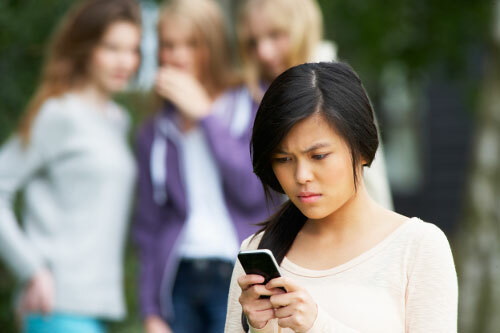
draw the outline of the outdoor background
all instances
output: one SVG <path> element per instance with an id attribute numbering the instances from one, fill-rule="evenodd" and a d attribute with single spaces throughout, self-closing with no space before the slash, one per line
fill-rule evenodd
<path id="1" fill-rule="evenodd" d="M 460 299 L 459 332 L 500 332 L 500 185 L 500 5 L 498 1 L 430 0 L 322 0 L 320 4 L 324 13 L 325 38 L 336 43 L 340 60 L 349 62 L 360 75 L 374 104 L 380 124 L 396 211 L 409 216 L 416 216 L 439 225 L 449 237 L 459 273 Z M 73 1 L 67 0 L 0 0 L 0 143 L 14 131 L 21 114 L 35 88 L 46 43 L 56 23 Z M 150 108 L 147 96 L 148 79 L 154 71 L 154 1 L 143 1 L 145 20 L 144 68 L 130 91 L 118 97 L 118 101 L 126 105 L 137 125 Z M 133 249 L 129 247 L 126 260 L 126 290 L 129 315 L 125 322 L 111 324 L 111 332 L 141 332 L 141 324 L 137 308 L 136 272 L 137 264 Z M 0 262 L 0 333 L 15 332 L 11 300 L 17 283 Z M 230 23 L 233 19 L 238 1 L 220 0 L 226 11 Z M 23 203 L 21 194 L 16 207 Z"/>

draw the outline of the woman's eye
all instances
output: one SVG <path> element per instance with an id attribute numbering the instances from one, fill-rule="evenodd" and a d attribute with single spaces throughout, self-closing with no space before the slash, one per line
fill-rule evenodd
<path id="1" fill-rule="evenodd" d="M 119 47 L 114 44 L 110 43 L 103 43 L 102 46 L 105 50 L 112 51 L 118 51 L 119 49 Z"/>
<path id="2" fill-rule="evenodd" d="M 316 160 L 321 160 L 328 156 L 330 154 L 316 154 L 311 157 Z"/>
<path id="3" fill-rule="evenodd" d="M 167 42 L 166 43 L 165 41 L 160 43 L 160 47 L 163 49 L 169 50 L 173 49 L 173 43 Z"/>
<path id="4" fill-rule="evenodd" d="M 290 160 L 290 158 L 288 157 L 275 157 L 274 160 L 275 162 L 280 163 L 284 163 Z"/>

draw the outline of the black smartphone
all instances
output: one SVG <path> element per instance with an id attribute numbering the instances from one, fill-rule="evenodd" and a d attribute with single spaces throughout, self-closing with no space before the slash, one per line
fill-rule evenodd
<path id="1" fill-rule="evenodd" d="M 267 249 L 257 249 L 259 250 L 239 251 L 238 258 L 246 274 L 254 274 L 263 276 L 265 280 L 263 284 L 267 284 L 271 280 L 275 278 L 281 277 L 278 269 L 278 265 L 271 251 Z M 270 296 L 261 296 L 261 298 L 267 298 Z"/>

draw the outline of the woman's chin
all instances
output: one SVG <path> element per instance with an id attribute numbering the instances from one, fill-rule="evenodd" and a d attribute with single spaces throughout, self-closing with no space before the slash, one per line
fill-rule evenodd
<path id="1" fill-rule="evenodd" d="M 298 207 L 302 214 L 311 220 L 319 220 L 324 218 L 330 215 L 332 211 L 327 211 L 323 208 L 319 207 L 303 207 L 302 205 Z"/>

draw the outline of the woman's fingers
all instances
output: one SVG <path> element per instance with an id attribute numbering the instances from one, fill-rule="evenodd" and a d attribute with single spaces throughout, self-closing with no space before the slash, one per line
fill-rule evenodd
<path id="1" fill-rule="evenodd" d="M 170 68 L 160 68 L 157 73 L 155 79 L 155 90 L 159 95 L 167 99 L 171 99 L 176 97 L 175 93 L 179 88 L 177 82 L 178 81 L 177 74 L 175 70 Z"/>
<path id="2" fill-rule="evenodd" d="M 278 321 L 278 325 L 283 328 L 290 328 L 294 330 L 295 331 L 297 327 L 300 327 L 302 323 L 303 319 L 300 317 L 296 315 L 292 316 L 290 316 L 283 318 L 279 318 Z"/>
<path id="3" fill-rule="evenodd" d="M 305 322 L 304 315 L 307 311 L 307 292 L 292 280 L 288 278 L 278 278 L 274 279 L 265 285 L 263 285 L 264 279 L 261 275 L 243 275 L 238 279 L 238 283 L 242 290 L 239 302 L 242 304 L 242 308 L 251 326 L 257 328 L 263 328 L 270 319 L 277 318 L 280 320 L 283 327 L 292 327 L 290 328 L 303 327 L 302 322 Z M 262 295 L 270 296 L 270 298 L 261 298 Z M 284 288 L 289 291 L 285 293 Z"/>
<path id="4" fill-rule="evenodd" d="M 317 316 L 317 305 L 305 289 L 304 289 L 293 292 L 290 292 L 285 294 L 275 295 L 270 298 L 270 302 L 275 309 L 274 314 L 278 321 L 279 326 L 291 328 L 295 331 L 306 331 L 312 327 Z"/>
<path id="5" fill-rule="evenodd" d="M 245 302 L 244 304 L 243 311 L 246 313 L 257 311 L 273 310 L 272 304 L 270 303 L 269 299 L 257 299 L 250 302 Z"/>
<path id="6" fill-rule="evenodd" d="M 53 296 L 51 291 L 49 290 L 43 291 L 40 296 L 40 307 L 41 311 L 45 314 L 47 314 L 51 312 L 53 307 Z"/>
<path id="7" fill-rule="evenodd" d="M 246 274 L 248 275 L 243 275 L 238 278 L 238 283 L 241 289 L 244 291 L 252 286 L 252 285 L 265 283 L 263 282 L 266 280 L 262 276 L 254 274 Z"/>
<path id="8" fill-rule="evenodd" d="M 296 296 L 292 293 L 282 293 L 284 294 L 280 294 L 274 295 L 270 297 L 270 301 L 274 308 L 276 309 L 281 307 L 285 307 L 292 303 L 294 301 L 295 297 Z"/>
<path id="9" fill-rule="evenodd" d="M 267 322 L 272 319 L 274 319 L 274 313 L 273 309 L 267 309 L 269 310 L 260 311 L 256 311 L 246 314 L 247 319 L 250 325 L 256 329 L 260 329 L 266 326 Z"/>
<path id="10" fill-rule="evenodd" d="M 38 299 L 38 295 L 35 292 L 31 284 L 26 288 L 26 290 L 24 296 L 24 308 L 25 312 L 36 312 L 39 308 L 38 303 L 39 303 Z"/>
<path id="11" fill-rule="evenodd" d="M 52 312 L 54 305 L 54 292 L 55 292 L 52 274 L 47 269 L 42 269 L 36 273 L 26 287 L 22 296 L 21 303 L 21 311 L 24 313 L 33 312 L 37 313 L 41 312 L 46 314 Z"/>
<path id="12" fill-rule="evenodd" d="M 292 303 L 288 305 L 280 307 L 274 309 L 274 313 L 276 318 L 286 318 L 292 316 L 299 317 L 304 317 L 308 315 L 311 309 L 304 303 Z"/>
<path id="13" fill-rule="evenodd" d="M 169 77 L 165 78 L 159 77 L 155 82 L 155 88 L 158 93 L 164 97 L 170 99 L 171 95 L 176 96 L 172 93 L 177 90 L 175 83 Z"/>
<path id="14" fill-rule="evenodd" d="M 212 103 L 212 99 L 206 91 L 204 86 L 192 75 L 184 71 L 167 66 L 159 69 L 156 76 L 155 85 L 155 89 L 158 94 L 164 98 L 170 100 L 177 108 L 180 112 L 192 119 L 198 120 L 204 117 L 210 113 L 210 108 Z"/>
<path id="15" fill-rule="evenodd" d="M 286 307 L 275 308 L 274 310 L 274 314 L 276 318 L 280 318 L 280 319 L 289 317 L 295 314 L 297 314 L 296 313 L 295 309 L 289 306 L 284 306 Z"/>
<path id="16" fill-rule="evenodd" d="M 288 292 L 292 292 L 304 289 L 292 279 L 291 279 L 287 277 L 281 277 L 273 279 L 266 284 L 266 288 L 270 289 L 277 288 L 283 288 Z"/>
<path id="17" fill-rule="evenodd" d="M 242 297 L 245 299 L 258 299 L 262 297 L 260 296 L 271 296 L 275 294 L 277 292 L 270 290 L 269 290 L 263 285 L 257 284 L 251 286 L 242 292 Z"/>

